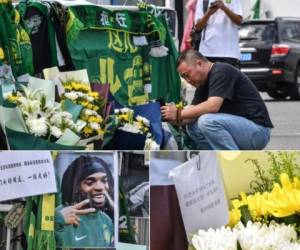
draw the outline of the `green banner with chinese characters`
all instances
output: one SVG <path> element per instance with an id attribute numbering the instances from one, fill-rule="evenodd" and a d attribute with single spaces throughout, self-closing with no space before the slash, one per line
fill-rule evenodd
<path id="1" fill-rule="evenodd" d="M 111 93 L 116 99 L 120 103 L 124 105 L 136 105 L 145 103 L 150 99 L 165 97 L 166 101 L 171 101 L 178 102 L 180 93 L 180 79 L 176 71 L 175 62 L 177 55 L 176 49 L 168 44 L 171 40 L 166 24 L 147 12 L 119 11 L 112 11 L 96 6 L 74 6 L 69 8 L 69 20 L 67 24 L 67 35 L 68 45 L 74 65 L 78 69 L 86 68 L 91 82 L 102 83 L 109 83 Z M 154 58 L 149 55 L 153 43 L 159 43 L 168 47 L 169 51 L 167 56 Z M 155 91 L 151 91 L 144 91 L 149 87 Z M 161 86 L 161 91 L 156 91 Z"/>

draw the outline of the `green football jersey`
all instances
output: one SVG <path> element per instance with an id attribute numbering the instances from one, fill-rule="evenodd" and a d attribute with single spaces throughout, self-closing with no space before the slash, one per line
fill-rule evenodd
<path id="1" fill-rule="evenodd" d="M 108 247 L 113 246 L 114 240 L 114 229 L 112 221 L 108 215 L 104 212 L 100 210 L 95 211 L 97 212 L 84 215 L 80 215 L 80 222 L 79 226 L 67 225 L 65 224 L 61 215 L 58 210 L 56 214 L 55 235 L 57 243 L 57 246 L 62 247 Z"/>

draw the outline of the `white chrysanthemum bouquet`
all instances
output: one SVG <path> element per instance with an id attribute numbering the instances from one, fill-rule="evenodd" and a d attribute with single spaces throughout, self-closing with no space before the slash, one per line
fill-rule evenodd
<path id="1" fill-rule="evenodd" d="M 61 105 L 62 104 L 50 101 L 47 101 L 47 96 L 43 89 L 31 89 L 20 84 L 21 89 L 17 91 L 14 91 L 6 96 L 6 100 L 9 102 L 17 105 L 21 111 L 23 118 L 29 133 L 35 136 L 54 142 L 61 138 L 67 130 L 71 131 L 76 134 L 80 132 L 80 127 L 72 119 L 72 115 L 68 112 L 63 110 Z"/>
<path id="2" fill-rule="evenodd" d="M 300 245 L 297 241 L 297 233 L 293 226 L 272 222 L 268 225 L 263 223 L 249 221 L 245 227 L 242 223 L 237 224 L 234 228 L 224 227 L 218 229 L 200 230 L 192 236 L 192 246 L 197 250 L 272 250 L 300 250 Z"/>
<path id="3" fill-rule="evenodd" d="M 83 129 L 81 135 L 84 138 L 88 138 L 94 136 L 98 136 L 102 137 L 104 133 L 104 126 L 105 126 L 103 117 L 101 115 L 104 103 L 104 100 L 97 91 L 92 91 L 89 83 L 85 83 L 81 81 L 73 79 L 68 79 L 70 80 L 61 81 L 64 89 L 64 93 L 62 93 L 61 98 L 62 102 L 68 100 L 77 105 L 82 106 L 79 116 L 79 121 Z"/>
<path id="4" fill-rule="evenodd" d="M 144 149 L 147 150 L 159 150 L 160 146 L 157 144 L 153 138 L 153 136 L 150 131 L 150 121 L 146 118 L 142 116 L 138 115 L 134 118 L 134 110 L 133 110 L 129 108 L 123 108 L 119 109 L 114 110 L 116 117 L 118 125 L 118 130 L 121 130 L 130 133 L 136 134 L 140 134 L 145 136 L 144 141 Z"/>

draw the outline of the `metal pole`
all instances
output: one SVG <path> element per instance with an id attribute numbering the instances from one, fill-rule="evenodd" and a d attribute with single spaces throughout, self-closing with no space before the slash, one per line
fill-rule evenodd
<path id="1" fill-rule="evenodd" d="M 6 250 L 10 250 L 10 245 L 11 235 L 11 231 L 8 227 L 7 229 L 7 233 L 6 242 Z"/>

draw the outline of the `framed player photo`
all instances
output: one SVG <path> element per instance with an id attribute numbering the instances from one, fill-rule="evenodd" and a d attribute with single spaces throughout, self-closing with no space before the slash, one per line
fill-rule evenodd
<path id="1" fill-rule="evenodd" d="M 60 152 L 54 162 L 60 193 L 60 201 L 56 208 L 55 217 L 56 215 L 55 232 L 57 247 L 72 248 L 115 248 L 115 244 L 118 240 L 117 228 L 118 226 L 118 171 L 118 158 L 117 153 L 109 152 L 89 152 L 85 153 L 75 152 Z"/>

